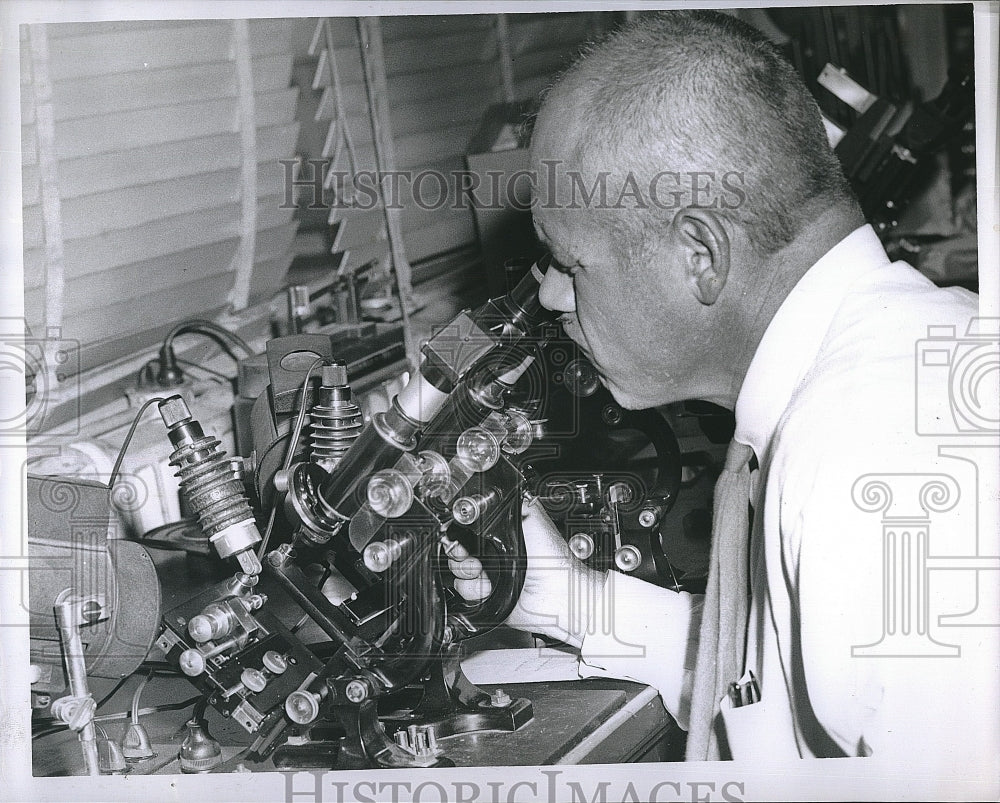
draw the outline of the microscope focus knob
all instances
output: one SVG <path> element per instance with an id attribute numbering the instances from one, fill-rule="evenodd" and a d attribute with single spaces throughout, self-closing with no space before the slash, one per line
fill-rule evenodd
<path id="1" fill-rule="evenodd" d="M 274 650 L 268 650 L 262 657 L 263 667 L 274 675 L 281 675 L 288 669 L 288 661 L 286 657 Z"/>
<path id="2" fill-rule="evenodd" d="M 568 546 L 572 554 L 580 560 L 586 560 L 593 554 L 595 546 L 593 538 L 589 534 L 580 532 L 572 535 L 568 542 Z"/>
<path id="3" fill-rule="evenodd" d="M 305 725 L 311 723 L 319 716 L 320 706 L 320 695 L 306 690 L 298 690 L 293 692 L 285 699 L 285 711 L 291 721 L 300 725 Z"/>
<path id="4" fill-rule="evenodd" d="M 615 553 L 614 558 L 616 566 L 623 572 L 631 572 L 638 568 L 642 561 L 642 556 L 639 550 L 633 545 L 628 544 L 619 548 Z"/>
<path id="5" fill-rule="evenodd" d="M 265 689 L 267 684 L 267 679 L 261 671 L 252 667 L 248 667 L 243 670 L 241 674 L 241 681 L 246 688 L 255 693 L 259 693 Z"/>
<path id="6" fill-rule="evenodd" d="M 220 604 L 214 603 L 205 607 L 202 612 L 189 620 L 187 628 L 189 633 L 194 640 L 201 643 L 222 638 L 229 635 L 234 628 L 235 620 L 231 610 Z"/>
<path id="7" fill-rule="evenodd" d="M 187 649 L 181 653 L 178 660 L 179 666 L 183 673 L 190 677 L 195 677 L 202 674 L 205 669 L 205 661 L 204 657 L 200 651 L 195 649 Z"/>

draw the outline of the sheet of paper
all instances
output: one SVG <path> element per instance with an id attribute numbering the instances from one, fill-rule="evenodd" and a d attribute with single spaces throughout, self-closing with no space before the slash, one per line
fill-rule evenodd
<path id="1" fill-rule="evenodd" d="M 577 654 L 547 647 L 487 650 L 471 655 L 462 662 L 463 670 L 473 684 L 515 683 L 553 681 L 579 680 Z"/>

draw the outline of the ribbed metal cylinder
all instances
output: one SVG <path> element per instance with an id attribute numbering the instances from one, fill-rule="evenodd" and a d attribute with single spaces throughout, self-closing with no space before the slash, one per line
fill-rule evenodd
<path id="1" fill-rule="evenodd" d="M 311 460 L 329 472 L 336 468 L 343 456 L 360 435 L 364 424 L 361 409 L 350 399 L 349 388 L 345 394 L 342 388 L 336 388 L 340 393 L 322 393 L 320 401 L 310 409 L 311 430 L 310 435 L 311 451 Z"/>
<path id="2" fill-rule="evenodd" d="M 177 467 L 176 475 L 180 480 L 181 491 L 198 517 L 201 526 L 206 535 L 210 537 L 236 523 L 254 519 L 241 483 L 235 474 L 225 451 L 220 448 L 220 440 L 210 436 L 204 436 L 180 446 L 171 454 L 170 465 Z"/>

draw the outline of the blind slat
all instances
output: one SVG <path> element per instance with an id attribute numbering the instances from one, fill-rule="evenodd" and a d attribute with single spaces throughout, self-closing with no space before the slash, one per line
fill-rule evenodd
<path id="1" fill-rule="evenodd" d="M 585 14 L 562 14 L 558 20 L 545 19 L 537 20 L 519 20 L 517 14 L 509 17 L 514 21 L 509 27 L 512 48 L 515 58 L 523 54 L 540 50 L 574 50 L 590 36 L 592 23 Z"/>
<path id="2" fill-rule="evenodd" d="M 201 138 L 164 143 L 146 148 L 131 149 L 60 162 L 61 194 L 64 199 L 132 186 L 144 185 L 162 180 L 211 172 L 223 168 L 236 168 L 239 162 L 237 133 L 224 133 Z M 275 163 L 282 158 L 291 158 L 298 129 L 298 123 L 270 126 L 258 130 L 259 163 Z"/>
<path id="3" fill-rule="evenodd" d="M 225 21 L 207 21 L 195 26 L 163 26 L 137 30 L 129 28 L 119 31 L 69 36 L 52 43 L 53 81 L 68 78 L 136 72 L 167 67 L 209 63 L 218 59 L 220 51 L 225 58 L 229 56 L 229 23 Z"/>
<path id="4" fill-rule="evenodd" d="M 222 203 L 236 202 L 239 197 L 238 170 L 233 169 L 179 178 L 153 184 L 125 188 L 64 201 L 63 208 L 65 236 L 67 240 L 87 237 L 106 231 L 133 227 L 168 216 L 181 214 L 186 211 L 211 209 Z M 267 171 L 263 171 L 258 177 L 257 196 L 272 194 L 275 189 Z"/>
<path id="5" fill-rule="evenodd" d="M 446 129 L 460 124 L 467 125 L 477 125 L 481 116 L 478 108 L 483 98 L 473 93 L 457 93 L 448 97 L 417 103 L 395 104 L 390 111 L 394 134 L 398 137 L 424 131 Z"/>
<path id="6" fill-rule="evenodd" d="M 91 309 L 101 310 L 109 301 L 122 302 L 191 283 L 189 281 L 177 282 L 176 277 L 184 275 L 203 278 L 231 272 L 229 266 L 238 239 L 234 237 L 223 241 L 184 250 L 166 256 L 118 267 L 101 273 L 66 281 L 65 311 L 67 316 Z M 32 290 L 25 293 L 26 301 L 38 291 Z"/>
<path id="7" fill-rule="evenodd" d="M 391 78 L 396 74 L 424 71 L 461 64 L 468 65 L 484 65 L 495 59 L 498 53 L 495 38 L 491 30 L 460 34 L 446 35 L 426 39 L 396 42 L 386 47 L 385 64 L 387 75 Z"/>
<path id="8" fill-rule="evenodd" d="M 219 207 L 155 220 L 141 226 L 107 232 L 92 237 L 68 241 L 65 248 L 66 277 L 80 277 L 157 257 L 166 256 L 178 250 L 179 244 L 195 247 L 238 236 L 239 208 L 237 204 L 231 203 Z M 282 196 L 273 195 L 258 199 L 258 217 L 260 230 L 284 225 L 290 223 L 293 209 L 281 209 Z M 40 249 L 30 249 L 25 252 L 25 288 L 41 287 L 44 281 L 44 252 Z"/>
<path id="9" fill-rule="evenodd" d="M 54 92 L 58 121 L 124 111 L 153 108 L 168 99 L 171 104 L 209 100 L 219 97 L 236 97 L 234 66 L 231 62 L 222 61 L 203 65 L 183 65 L 165 69 L 68 79 L 55 83 Z M 255 88 L 258 93 L 275 92 L 286 89 L 291 66 L 291 54 L 274 55 L 254 59 Z"/>
<path id="10" fill-rule="evenodd" d="M 387 46 L 400 41 L 411 40 L 425 41 L 431 38 L 442 35 L 459 35 L 464 33 L 488 31 L 493 23 L 490 15 L 434 15 L 432 16 L 391 16 L 382 18 L 383 37 Z"/>
<path id="11" fill-rule="evenodd" d="M 185 103 L 63 121 L 57 125 L 56 137 L 60 143 L 59 159 L 69 159 L 89 154 L 110 152 L 205 136 L 220 131 L 238 131 L 238 103 L 236 98 L 225 97 L 197 103 Z M 288 121 L 293 116 L 297 93 L 296 88 L 263 94 L 256 97 L 257 121 L 259 127 Z"/>
<path id="12" fill-rule="evenodd" d="M 178 310 L 192 310 L 205 311 L 219 308 L 219 304 L 210 302 L 224 299 L 232 281 L 231 273 L 205 277 L 189 284 L 171 287 L 157 293 L 127 300 L 120 300 L 115 295 L 99 308 L 82 311 L 79 315 L 67 316 L 64 320 L 64 333 L 71 333 L 72 338 L 87 344 L 94 344 L 109 340 L 119 341 L 119 348 L 111 354 L 104 352 L 103 359 L 110 359 L 114 353 L 121 355 L 150 344 L 136 335 L 179 320 Z M 82 357 L 83 369 L 95 367 L 95 363 Z M 128 339 L 120 340 L 123 335 Z"/>

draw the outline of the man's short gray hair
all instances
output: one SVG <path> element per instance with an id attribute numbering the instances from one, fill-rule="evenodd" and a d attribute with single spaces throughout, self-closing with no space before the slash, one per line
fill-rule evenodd
<path id="1" fill-rule="evenodd" d="M 572 89 L 577 103 L 583 104 L 583 134 L 578 145 L 594 166 L 601 159 L 612 172 L 649 178 L 663 171 L 705 171 L 717 176 L 733 172 L 741 175 L 745 201 L 720 212 L 742 227 L 760 254 L 771 254 L 790 242 L 821 208 L 855 202 L 837 159 L 829 146 L 818 106 L 794 68 L 757 30 L 729 15 L 703 11 L 673 11 L 647 17 L 622 28 L 588 49 L 563 77 L 559 85 Z M 652 207 L 623 215 L 624 227 L 646 239 L 644 231 L 662 226 L 676 211 Z"/>

